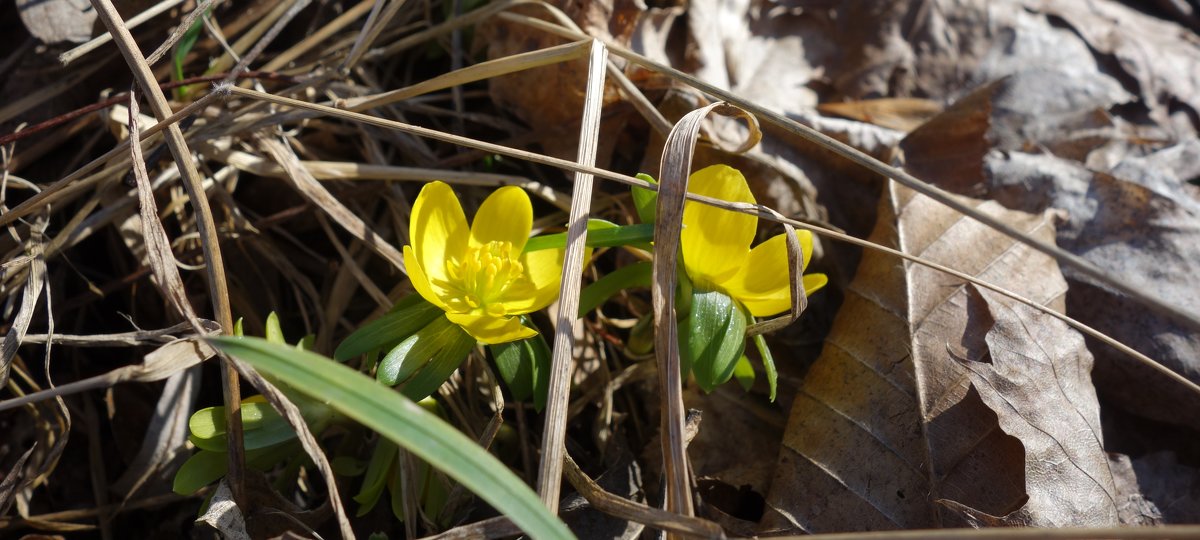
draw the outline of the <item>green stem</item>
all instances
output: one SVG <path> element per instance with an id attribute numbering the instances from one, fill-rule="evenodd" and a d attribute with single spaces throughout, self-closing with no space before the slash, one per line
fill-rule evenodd
<path id="1" fill-rule="evenodd" d="M 593 225 L 598 220 L 592 220 L 589 226 L 586 242 L 586 246 L 593 248 L 610 247 L 644 244 L 649 244 L 653 238 L 653 224 L 639 224 L 624 226 L 613 226 Z M 559 233 L 532 237 L 528 241 L 523 251 L 527 252 L 550 249 L 561 249 L 566 247 L 566 233 Z"/>
<path id="2" fill-rule="evenodd" d="M 651 263 L 643 261 L 619 268 L 584 288 L 581 293 L 579 313 L 581 317 L 605 302 L 620 290 L 633 287 L 651 287 L 653 267 Z"/>

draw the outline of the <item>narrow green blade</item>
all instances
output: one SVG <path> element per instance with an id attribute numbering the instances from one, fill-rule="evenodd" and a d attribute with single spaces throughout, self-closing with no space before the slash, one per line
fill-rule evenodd
<path id="1" fill-rule="evenodd" d="M 541 503 L 536 494 L 504 465 L 464 435 L 401 394 L 350 368 L 320 355 L 255 338 L 216 338 L 209 341 L 213 346 L 250 364 L 262 372 L 269 373 L 309 396 L 327 400 L 330 406 L 401 446 L 456 480 L 496 508 L 533 538 L 574 538 L 569 529 Z"/>

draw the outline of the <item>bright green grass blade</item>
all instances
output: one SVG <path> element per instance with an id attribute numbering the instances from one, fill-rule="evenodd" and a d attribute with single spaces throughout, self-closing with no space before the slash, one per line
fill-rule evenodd
<path id="1" fill-rule="evenodd" d="M 597 220 L 590 220 L 585 246 L 594 248 L 649 244 L 653 238 L 653 224 L 639 224 L 623 226 L 601 226 L 596 224 Z M 524 251 L 528 252 L 549 249 L 563 249 L 566 244 L 566 232 L 532 237 L 527 242 Z"/>
<path id="2" fill-rule="evenodd" d="M 582 317 L 602 304 L 622 289 L 637 287 L 650 287 L 652 284 L 653 266 L 651 262 L 641 261 L 620 268 L 604 276 L 581 291 L 579 309 L 579 316 Z"/>
<path id="3" fill-rule="evenodd" d="M 212 345 L 287 383 L 299 391 L 328 401 L 331 407 L 398 444 L 462 484 L 504 514 L 533 538 L 574 538 L 569 529 L 543 506 L 535 493 L 504 465 L 464 435 L 414 402 L 363 374 L 320 355 L 286 346 L 272 344 L 258 338 L 216 338 L 209 341 Z"/>

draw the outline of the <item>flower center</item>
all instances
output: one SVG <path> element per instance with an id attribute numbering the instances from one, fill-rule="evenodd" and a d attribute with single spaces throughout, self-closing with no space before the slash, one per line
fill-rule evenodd
<path id="1" fill-rule="evenodd" d="M 497 301 L 512 288 L 531 284 L 525 273 L 525 268 L 519 259 L 520 253 L 515 253 L 510 242 L 492 241 L 485 244 L 469 246 L 462 258 L 447 261 L 447 272 L 458 295 L 448 300 L 449 307 L 460 312 L 468 312 L 478 310 L 497 317 L 506 315 L 507 310 L 503 304 Z"/>

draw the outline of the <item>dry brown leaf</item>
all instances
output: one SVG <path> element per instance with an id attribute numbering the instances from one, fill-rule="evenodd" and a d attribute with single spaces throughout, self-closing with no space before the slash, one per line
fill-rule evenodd
<path id="1" fill-rule="evenodd" d="M 548 155 L 570 159 L 574 158 L 579 144 L 580 111 L 583 110 L 589 73 L 587 60 L 581 59 L 562 62 L 489 79 L 488 84 L 489 93 L 499 109 L 510 111 L 540 135 L 539 141 Z M 478 27 L 482 43 L 487 43 L 487 55 L 491 60 L 563 44 L 563 39 L 522 25 L 494 19 Z M 625 129 L 628 113 L 602 116 L 600 130 L 605 136 L 600 136 L 596 163 L 605 167 L 620 138 L 616 136 Z M 603 104 L 607 106 L 617 102 L 620 96 L 612 83 L 605 83 Z M 510 11 L 537 17 L 547 17 L 545 10 L 532 7 L 517 7 Z M 580 16 L 591 16 L 580 12 Z"/>
<path id="2" fill-rule="evenodd" d="M 967 365 L 991 355 L 1007 354 L 992 345 L 992 334 L 1006 331 L 987 306 L 1000 300 L 987 302 L 957 279 L 921 266 L 902 264 L 889 256 L 867 251 L 820 357 L 808 373 L 793 404 L 763 524 L 764 530 L 822 532 L 963 525 L 962 513 L 950 510 L 951 505 L 1001 517 L 1026 507 L 1034 524 L 1082 525 L 1115 524 L 1118 516 L 1110 500 L 1081 502 L 1093 492 L 1063 492 L 1088 507 L 1086 513 L 1067 506 L 1055 506 L 1044 491 L 1063 484 L 1040 466 L 1047 457 L 1046 440 L 1021 439 L 1031 434 L 1013 427 L 1013 411 L 988 408 L 993 397 L 1023 400 L 1009 388 L 977 390 Z M 892 183 L 884 193 L 873 241 L 956 268 L 1060 310 L 1066 287 L 1055 261 L 941 205 Z M 1094 398 L 1060 394 L 1042 397 L 1088 421 L 1069 425 L 1075 436 L 1046 437 L 1068 449 L 1053 457 L 1055 463 L 1107 470 L 1107 459 L 1099 445 L 1098 409 Z M 1044 241 L 1053 241 L 1054 231 L 1050 213 L 1032 214 L 1007 210 L 996 203 L 968 200 L 974 207 Z M 1078 348 L 1063 351 L 1077 360 L 1072 369 L 1057 373 L 1059 383 L 1072 388 L 1088 388 L 1089 355 Z M 1059 340 L 1080 340 L 1072 330 L 1042 325 Z M 1096 482 L 1096 493 L 1114 494 L 1111 476 Z"/>
<path id="3" fill-rule="evenodd" d="M 940 112 L 942 108 L 938 102 L 916 98 L 880 98 L 868 100 L 822 103 L 817 107 L 818 111 L 889 128 L 904 132 L 910 132 Z"/>
<path id="4" fill-rule="evenodd" d="M 1160 511 L 1157 507 L 1143 491 L 1136 473 L 1128 456 L 1121 454 L 1109 453 L 1109 461 L 1118 495 L 1118 509 L 1122 524 L 1139 526 L 1152 525 L 1161 525 L 1165 522 Z M 1188 523 L 1196 520 L 1188 520 Z"/>
<path id="5" fill-rule="evenodd" d="M 1200 275 L 1195 272 L 1195 261 L 1200 260 L 1200 247 L 1194 232 L 1200 224 L 1200 199 L 1195 188 L 1175 176 L 1200 172 L 1194 160 L 1200 145 L 1194 141 L 1142 158 L 1127 160 L 1113 170 L 1131 180 L 1090 170 L 1077 163 L 1055 157 L 1014 152 L 990 154 L 985 162 L 988 184 L 988 196 L 1010 207 L 1035 211 L 1048 206 L 1065 210 L 1069 218 L 1058 231 L 1058 244 L 1160 298 L 1166 298 L 1181 306 L 1200 306 Z M 1068 300 L 1068 312 L 1083 322 L 1146 354 L 1193 381 L 1200 380 L 1200 332 L 1145 309 L 1136 301 L 1114 293 L 1069 270 L 1065 273 L 1072 287 Z M 1122 355 L 1106 347 L 1097 347 L 1096 384 L 1102 393 L 1133 413 L 1162 421 L 1200 429 L 1200 417 L 1179 412 L 1200 409 L 1200 396 L 1156 372 L 1126 361 Z"/>
<path id="6" fill-rule="evenodd" d="M 956 358 L 966 369 L 973 388 L 996 416 L 1000 429 L 1022 442 L 1025 459 L 1025 487 L 1029 501 L 1019 509 L 1004 516 L 989 516 L 972 509 L 964 509 L 972 525 L 1043 526 L 1063 527 L 1112 525 L 1117 521 L 1120 504 L 1112 472 L 1102 445 L 1098 402 L 1090 380 L 1092 360 L 1081 335 L 1056 318 L 1032 307 L 1007 301 L 991 292 L 971 286 L 967 288 L 968 304 L 983 303 L 987 320 L 986 349 L 979 358 Z"/>
<path id="7" fill-rule="evenodd" d="M 97 14 L 87 0 L 17 0 L 16 5 L 21 20 L 30 34 L 45 43 L 52 44 L 63 42 L 83 43 L 91 37 Z"/>
<path id="8" fill-rule="evenodd" d="M 1069 31 L 1077 33 L 1096 54 L 1107 57 L 1106 67 L 1127 80 L 1132 79 L 1141 104 L 1150 110 L 1151 117 L 1175 137 L 1182 138 L 1198 134 L 1194 116 L 1200 108 L 1200 41 L 1196 33 L 1174 22 L 1159 19 L 1119 2 L 1076 2 L 1072 0 L 1023 0 L 1025 7 L 1051 15 L 1062 21 Z M 1178 110 L 1180 103 L 1190 109 L 1191 116 Z"/>
<path id="9" fill-rule="evenodd" d="M 1107 75 L 1069 76 L 1059 71 L 1026 70 L 978 89 L 902 141 L 906 169 L 934 184 L 957 193 L 992 199 L 1010 208 L 1033 212 L 1055 207 L 1067 217 L 1057 232 L 1057 244 L 1129 283 L 1135 283 L 1151 295 L 1185 307 L 1200 305 L 1200 276 L 1194 270 L 1194 261 L 1200 260 L 1200 247 L 1193 232 L 1200 224 L 1200 191 L 1185 181 L 1200 175 L 1200 141 L 1193 139 L 1145 156 L 1129 126 L 1114 119 L 1108 111 L 1129 99 L 1126 92 L 1105 82 Z M 1146 309 L 1138 301 L 1113 293 L 1069 268 L 1065 271 L 1072 290 L 1068 298 L 1068 314 L 1144 353 L 1192 381 L 1200 380 L 1200 333 L 1179 322 Z M 1109 347 L 1096 347 L 1096 382 L 1101 392 L 1135 414 L 1200 429 L 1200 419 L 1177 411 L 1200 408 L 1200 398 L 1190 389 L 1155 370 L 1128 363 L 1125 356 Z M 1153 394 L 1142 391 L 1147 386 L 1158 389 Z"/>

